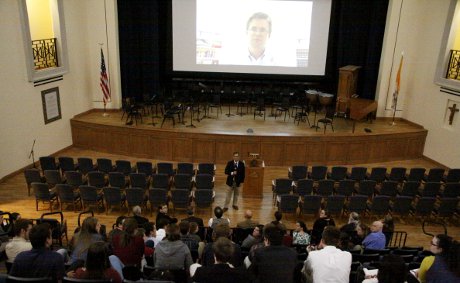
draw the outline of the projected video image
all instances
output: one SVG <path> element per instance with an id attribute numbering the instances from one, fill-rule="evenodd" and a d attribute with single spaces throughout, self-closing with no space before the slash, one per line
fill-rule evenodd
<path id="1" fill-rule="evenodd" d="M 292 67 L 308 67 L 311 27 L 312 1 L 275 1 L 261 0 L 257 1 L 239 0 L 222 1 L 216 0 L 197 0 L 196 43 L 196 65 L 246 65 Z"/>

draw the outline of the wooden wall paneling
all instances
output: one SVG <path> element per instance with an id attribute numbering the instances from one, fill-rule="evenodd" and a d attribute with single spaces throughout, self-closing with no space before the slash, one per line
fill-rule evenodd
<path id="1" fill-rule="evenodd" d="M 165 160 L 167 161 L 172 160 L 172 144 L 170 139 L 168 138 L 152 137 L 151 142 L 152 140 L 153 150 L 153 155 L 154 159 L 161 160 Z"/>
<path id="2" fill-rule="evenodd" d="M 285 154 L 284 147 L 284 143 L 280 142 L 281 143 L 274 143 L 262 142 L 261 145 L 261 156 L 262 158 L 265 162 L 266 166 L 282 166 L 284 163 Z"/>
<path id="3" fill-rule="evenodd" d="M 230 141 L 216 140 L 215 145 L 215 157 L 216 163 L 220 163 L 224 164 L 228 161 L 232 159 L 232 154 L 237 151 L 241 153 L 241 144 L 240 142 L 236 140 Z"/>
<path id="4" fill-rule="evenodd" d="M 109 139 L 115 142 L 113 142 L 113 152 L 119 154 L 125 154 L 127 155 L 131 154 L 130 143 L 131 137 L 126 131 L 122 131 L 114 130 L 109 133 Z"/>
<path id="5" fill-rule="evenodd" d="M 387 144 L 385 140 L 382 140 L 382 137 L 379 136 L 374 139 L 369 141 L 369 157 L 368 162 L 373 162 L 384 161 L 388 160 L 387 154 L 385 146 Z"/>
<path id="6" fill-rule="evenodd" d="M 248 153 L 261 153 L 261 149 L 260 142 L 258 141 L 253 141 L 249 140 L 247 141 L 242 141 L 241 144 L 241 151 L 240 153 L 241 159 L 248 160 Z M 264 160 L 266 158 L 262 155 L 260 155 L 260 158 Z"/>
<path id="7" fill-rule="evenodd" d="M 136 156 L 147 158 L 150 156 L 149 152 L 150 140 L 148 135 L 142 134 L 138 134 L 140 135 L 131 135 L 131 138 L 130 151 Z"/>
<path id="8" fill-rule="evenodd" d="M 424 146 L 425 142 L 425 139 L 415 138 L 409 138 L 408 141 L 407 154 L 406 158 L 421 158 L 423 155 Z"/>
<path id="9" fill-rule="evenodd" d="M 348 148 L 348 157 L 347 164 L 366 163 L 369 158 L 368 152 L 369 150 L 369 145 L 367 141 L 365 140 L 361 140 L 363 141 L 357 141 L 349 143 Z"/>
<path id="10" fill-rule="evenodd" d="M 404 138 L 392 139 L 388 139 L 386 142 L 386 157 L 390 159 L 387 160 L 398 160 L 405 159 L 407 154 L 408 139 L 407 141 L 407 139 L 403 137 Z"/>
<path id="11" fill-rule="evenodd" d="M 346 164 L 348 161 L 349 144 L 346 140 L 341 142 L 330 142 L 326 144 L 326 164 Z"/>
<path id="12" fill-rule="evenodd" d="M 173 154 L 172 159 L 177 161 L 184 162 L 193 162 L 192 140 L 190 139 L 176 139 L 172 140 L 172 152 Z"/>
<path id="13" fill-rule="evenodd" d="M 313 141 L 307 143 L 307 148 L 306 163 L 308 166 L 315 165 L 320 165 L 325 164 L 326 160 L 326 142 L 328 141 Z"/>
<path id="14" fill-rule="evenodd" d="M 206 139 L 208 140 L 200 139 L 195 139 L 197 140 L 193 140 L 193 161 L 197 163 L 204 162 L 210 162 L 215 163 L 215 143 L 214 139 Z"/>
<path id="15" fill-rule="evenodd" d="M 290 166 L 298 164 L 304 164 L 306 158 L 307 148 L 305 144 L 305 142 L 299 142 L 297 143 L 287 143 L 284 145 L 285 153 L 284 160 L 284 164 L 282 165 L 289 166 Z"/>

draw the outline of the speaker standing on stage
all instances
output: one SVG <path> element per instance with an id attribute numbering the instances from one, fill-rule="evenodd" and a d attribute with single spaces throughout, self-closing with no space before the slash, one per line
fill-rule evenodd
<path id="1" fill-rule="evenodd" d="M 239 188 L 240 184 L 244 182 L 245 176 L 245 166 L 243 162 L 239 160 L 240 157 L 238 152 L 233 152 L 233 160 L 228 162 L 225 169 L 225 174 L 227 175 L 227 179 L 226 183 L 228 186 L 226 194 L 226 198 L 224 208 L 224 212 L 228 210 L 229 204 L 233 194 L 233 206 L 232 206 L 235 210 L 239 210 L 237 204 L 239 193 Z"/>

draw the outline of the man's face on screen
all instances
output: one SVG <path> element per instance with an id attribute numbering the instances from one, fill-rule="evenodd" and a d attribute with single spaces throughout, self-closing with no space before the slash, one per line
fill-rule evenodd
<path id="1" fill-rule="evenodd" d="M 249 40 L 249 45 L 250 49 L 259 50 L 264 50 L 265 48 L 266 43 L 270 35 L 270 29 L 268 21 L 264 19 L 253 19 L 249 24 L 247 32 Z"/>

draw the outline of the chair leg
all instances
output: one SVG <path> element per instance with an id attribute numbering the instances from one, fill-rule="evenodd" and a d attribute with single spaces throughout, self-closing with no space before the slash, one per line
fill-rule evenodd
<path id="1" fill-rule="evenodd" d="M 38 211 L 38 200 L 36 198 L 36 211 Z"/>

